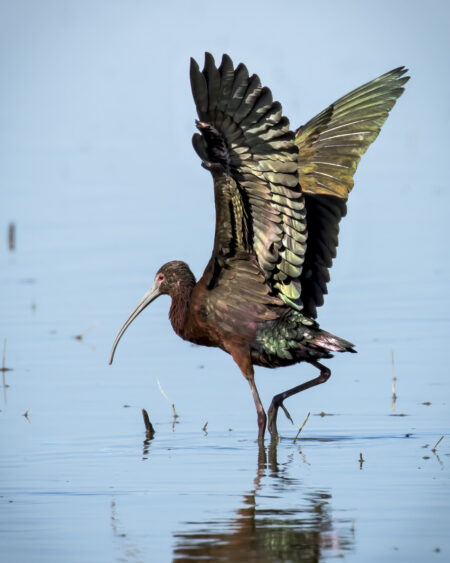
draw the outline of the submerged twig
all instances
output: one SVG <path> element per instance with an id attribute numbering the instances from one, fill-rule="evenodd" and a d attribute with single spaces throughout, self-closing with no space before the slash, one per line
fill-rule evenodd
<path id="1" fill-rule="evenodd" d="M 299 429 L 297 433 L 297 434 L 294 439 L 294 443 L 295 443 L 298 437 L 302 430 L 309 418 L 310 414 L 310 412 L 309 411 L 305 419 Z"/>
<path id="2" fill-rule="evenodd" d="M 396 373 L 394 358 L 394 350 L 391 350 L 392 375 L 392 410 L 394 413 L 395 409 L 395 404 L 397 399 L 396 388 L 396 384 L 397 380 Z"/>
<path id="3" fill-rule="evenodd" d="M 6 380 L 5 373 L 12 370 L 12 368 L 8 368 L 5 366 L 6 356 L 6 337 L 4 340 L 2 359 L 2 366 L 0 370 L 2 373 L 2 379 L 3 389 L 4 401 L 6 404 L 7 400 L 7 392 L 6 390 L 9 385 L 7 385 Z"/>
<path id="4" fill-rule="evenodd" d="M 87 329 L 80 333 L 75 335 L 74 338 L 77 340 L 83 340 L 83 337 L 89 332 L 94 329 L 97 325 L 95 324 L 92 325 L 87 328 Z"/>
<path id="5" fill-rule="evenodd" d="M 143 407 L 142 412 L 143 418 L 146 430 L 146 435 L 147 439 L 151 439 L 154 437 L 155 431 L 153 426 L 151 422 L 150 421 L 149 416 L 146 410 Z"/>
<path id="6" fill-rule="evenodd" d="M 442 440 L 443 440 L 444 436 L 442 435 L 438 441 L 436 443 L 432 449 L 432 452 L 435 453 L 437 448 L 437 447 Z"/>
<path id="7" fill-rule="evenodd" d="M 0 372 L 1 371 L 4 373 L 8 371 L 12 371 L 12 368 L 7 368 L 5 364 L 6 360 L 6 338 L 4 338 L 3 350 L 2 357 L 2 367 L 0 368 Z"/>
<path id="8" fill-rule="evenodd" d="M 360 453 L 359 460 L 358 460 L 360 464 L 360 469 L 362 469 L 363 465 L 363 464 L 365 461 L 363 458 L 363 456 L 361 452 Z"/>
<path id="9" fill-rule="evenodd" d="M 16 238 L 15 233 L 16 229 L 15 224 L 11 222 L 8 227 L 8 247 L 10 251 L 14 251 L 16 247 Z"/>
<path id="10" fill-rule="evenodd" d="M 173 412 L 174 420 L 176 420 L 179 416 L 176 411 L 174 403 L 171 401 L 165 392 L 162 388 L 160 381 L 157 378 L 157 383 L 160 391 L 163 396 L 171 405 Z"/>

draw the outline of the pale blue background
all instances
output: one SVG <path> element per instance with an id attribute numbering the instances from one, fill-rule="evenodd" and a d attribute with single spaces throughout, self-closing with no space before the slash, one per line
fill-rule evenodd
<path id="1" fill-rule="evenodd" d="M 111 531 L 109 502 L 114 501 L 125 528 L 145 559 L 170 560 L 176 530 L 190 533 L 190 521 L 207 522 L 214 516 L 225 528 L 242 495 L 251 489 L 256 468 L 255 413 L 248 387 L 233 362 L 222 351 L 191 347 L 174 335 L 167 319 L 168 298 L 161 298 L 133 324 L 119 346 L 113 367 L 106 366 L 109 348 L 120 326 L 166 260 L 184 259 L 199 277 L 211 253 L 214 228 L 212 183 L 191 146 L 195 115 L 189 82 L 189 56 L 201 61 L 207 49 L 220 61 L 223 51 L 255 72 L 280 103 L 295 128 L 349 90 L 397 66 L 407 65 L 412 78 L 374 145 L 362 159 L 341 233 L 339 250 L 325 307 L 318 312 L 322 327 L 356 343 L 358 356 L 341 355 L 328 363 L 334 375 L 326 385 L 288 403 L 296 423 L 300 424 L 308 411 L 340 414 L 323 418 L 311 416 L 304 431 L 312 438 L 329 435 L 344 442 L 303 444 L 308 463 L 297 467 L 298 451 L 289 441 L 280 443 L 279 457 L 294 484 L 282 491 L 269 479 L 258 500 L 279 498 L 281 506 L 296 506 L 304 487 L 329 492 L 335 518 L 357 523 L 351 560 L 427 561 L 436 547 L 448 547 L 448 447 L 449 228 L 449 10 L 447 2 L 381 1 L 263 2 L 27 1 L 0 1 L 0 345 L 7 337 L 7 387 L 0 407 L 1 475 L 0 532 L 7 561 L 111 560 L 126 551 Z M 257 382 L 266 407 L 272 395 L 295 384 L 315 371 L 306 365 L 279 370 L 257 370 Z M 145 464 L 141 459 L 143 405 L 149 410 L 158 432 Z M 172 435 L 170 407 L 157 389 L 157 377 L 180 412 L 180 423 Z M 391 418 L 391 350 L 395 350 L 398 402 Z M 423 461 L 425 444 L 434 444 L 442 433 L 441 458 Z M 13 221 L 17 228 L 17 250 L 7 251 L 7 226 Z M 281 434 L 292 437 L 296 430 L 280 416 Z M 361 472 L 357 460 L 362 450 L 367 461 Z M 208 419 L 210 435 L 204 438 L 201 428 Z M 210 491 L 216 493 L 212 517 Z M 30 424 L 21 416 L 30 408 Z M 416 439 L 399 441 L 408 432 Z"/>
<path id="2" fill-rule="evenodd" d="M 411 262 L 411 278 L 421 277 L 442 266 L 446 212 L 428 208 L 430 195 L 446 189 L 449 109 L 448 48 L 448 10 L 446 2 L 319 2 L 226 2 L 47 2 L 18 1 L 1 3 L 1 64 L 2 87 L 0 92 L 2 224 L 14 219 L 20 226 L 22 248 L 29 230 L 62 224 L 71 229 L 57 250 L 66 255 L 76 240 L 120 246 L 128 223 L 135 225 L 132 243 L 146 246 L 147 254 L 134 255 L 131 247 L 125 262 L 115 264 L 116 269 L 147 273 L 149 281 L 162 260 L 183 257 L 199 275 L 209 255 L 213 225 L 212 192 L 208 175 L 202 170 L 190 144 L 194 115 L 188 76 L 189 56 L 202 60 L 204 50 L 209 50 L 218 58 L 227 51 L 236 62 L 244 61 L 272 90 L 296 128 L 342 94 L 392 67 L 407 64 L 414 79 L 384 128 L 381 138 L 364 158 L 350 206 L 351 224 L 344 224 L 345 245 L 336 267 L 348 270 L 355 261 L 367 277 L 394 275 L 398 260 Z M 417 257 L 414 240 L 426 237 L 429 242 L 428 252 Z M 82 215 L 75 216 L 74 200 L 86 198 Z M 120 213 L 111 214 L 118 198 L 121 205 Z M 117 270 L 106 276 L 110 283 L 117 279 Z M 382 257 L 383 273 L 373 256 Z M 411 205 L 419 200 L 423 203 L 413 210 Z"/>

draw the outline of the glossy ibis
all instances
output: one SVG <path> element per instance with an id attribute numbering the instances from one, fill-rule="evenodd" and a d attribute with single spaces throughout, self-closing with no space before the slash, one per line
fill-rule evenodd
<path id="1" fill-rule="evenodd" d="M 224 55 L 220 67 L 216 66 L 212 56 L 206 52 L 203 72 L 191 59 L 190 80 L 199 119 L 196 123 L 198 131 L 193 137 L 193 145 L 205 169 L 210 171 L 214 181 L 216 224 L 213 253 L 203 275 L 197 283 L 188 265 L 181 261 L 168 262 L 158 270 L 153 284 L 123 325 L 112 347 L 110 364 L 121 336 L 134 319 L 160 294 L 169 294 L 172 299 L 169 315 L 174 331 L 182 338 L 200 345 L 218 347 L 231 354 L 250 386 L 256 407 L 260 441 L 264 436 L 267 418 L 254 381 L 254 365 L 273 368 L 307 361 L 320 371 L 317 377 L 273 397 L 268 413 L 268 428 L 273 437 L 277 435 L 276 419 L 279 406 L 291 418 L 283 403 L 286 398 L 328 380 L 331 371 L 318 361 L 332 356 L 333 352 L 355 352 L 351 343 L 321 329 L 316 321 L 316 308 L 322 304 L 329 280 L 329 269 L 336 254 L 340 219 L 346 214 L 346 202 L 360 158 L 375 139 L 408 79 L 405 67 L 399 67 L 354 90 L 332 104 L 303 126 L 292 132 L 279 102 L 274 102 L 270 90 L 262 85 L 257 75 L 250 76 L 245 65 L 239 64 L 235 69 L 229 56 Z"/>

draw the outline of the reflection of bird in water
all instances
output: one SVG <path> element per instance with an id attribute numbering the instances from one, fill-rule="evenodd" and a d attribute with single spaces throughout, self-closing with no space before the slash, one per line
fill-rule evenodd
<path id="1" fill-rule="evenodd" d="M 113 345 L 110 363 L 122 334 L 139 313 L 161 294 L 169 294 L 173 298 L 169 316 L 175 332 L 184 339 L 201 345 L 220 347 L 231 355 L 249 382 L 258 414 L 259 439 L 265 435 L 266 417 L 254 380 L 254 365 L 273 368 L 305 361 L 318 368 L 320 374 L 315 378 L 273 397 L 268 413 L 269 431 L 277 436 L 276 418 L 279 406 L 290 417 L 283 404 L 284 398 L 327 381 L 331 372 L 318 361 L 336 352 L 354 351 L 351 343 L 321 329 L 315 320 L 317 307 L 322 304 L 338 242 L 339 221 L 346 213 L 346 201 L 353 184 L 353 176 L 362 155 L 376 137 L 408 78 L 403 67 L 391 71 L 355 90 L 335 102 L 293 133 L 279 103 L 273 101 L 270 90 L 262 86 L 257 75 L 250 76 L 242 63 L 234 68 L 229 56 L 224 55 L 220 67 L 216 67 L 213 57 L 206 53 L 204 69 L 201 73 L 196 62 L 191 61 L 191 84 L 199 118 L 193 144 L 204 166 L 213 175 L 216 207 L 216 229 L 212 256 L 201 279 L 197 282 L 186 262 L 174 261 L 163 265 L 157 273 L 154 284 L 125 322 Z"/>
<path id="2" fill-rule="evenodd" d="M 331 495 L 325 491 L 302 491 L 302 486 L 297 479 L 289 477 L 286 463 L 281 468 L 277 462 L 276 444 L 272 444 L 268 451 L 268 464 L 264 447 L 259 447 L 258 464 L 254 490 L 243 496 L 242 507 L 237 510 L 235 517 L 225 520 L 189 523 L 189 531 L 178 532 L 174 534 L 176 542 L 172 561 L 179 563 L 186 561 L 267 562 L 289 561 L 296 562 L 319 562 L 324 555 L 338 556 L 353 548 L 353 525 L 351 520 L 332 518 L 330 505 Z M 287 493 L 292 494 L 292 487 L 297 491 L 294 497 L 299 501 L 295 508 L 280 507 Z M 277 497 L 281 502 L 277 504 Z"/>

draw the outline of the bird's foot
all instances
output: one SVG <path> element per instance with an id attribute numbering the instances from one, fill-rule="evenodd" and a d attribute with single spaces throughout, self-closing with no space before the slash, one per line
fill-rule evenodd
<path id="1" fill-rule="evenodd" d="M 284 411 L 285 415 L 289 421 L 293 424 L 294 424 L 294 422 L 290 414 L 282 402 L 281 405 L 280 405 L 283 410 Z"/>
<path id="2" fill-rule="evenodd" d="M 270 407 L 268 411 L 268 428 L 272 438 L 277 438 L 278 434 L 276 421 L 279 407 L 282 408 L 286 416 L 291 423 L 294 424 L 292 417 L 283 403 L 283 398 L 280 394 L 273 397 Z"/>

